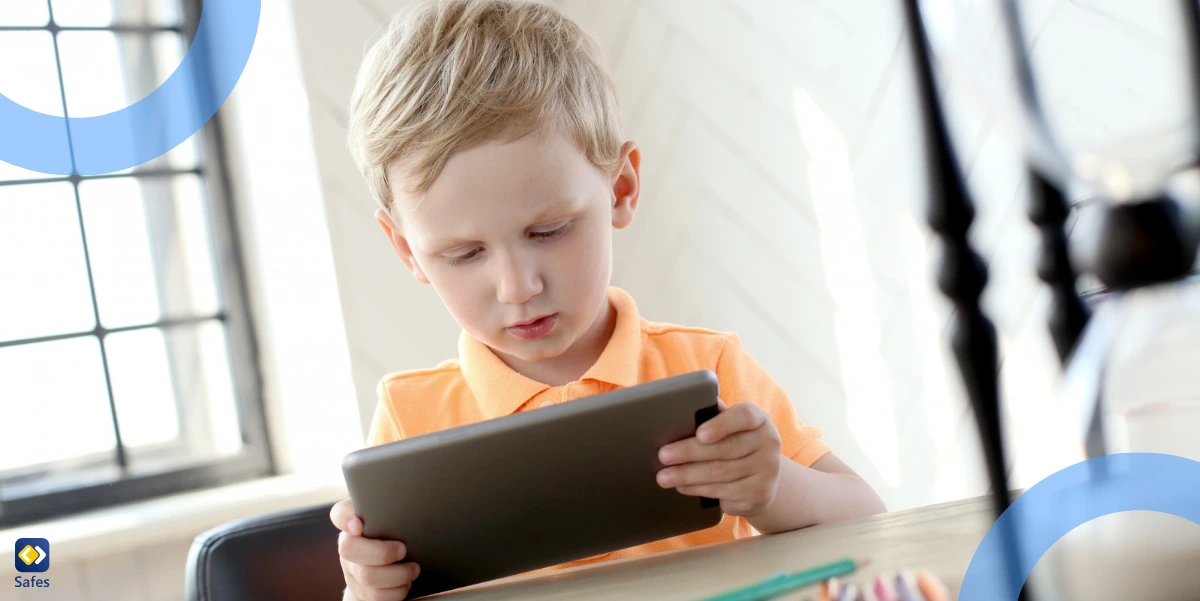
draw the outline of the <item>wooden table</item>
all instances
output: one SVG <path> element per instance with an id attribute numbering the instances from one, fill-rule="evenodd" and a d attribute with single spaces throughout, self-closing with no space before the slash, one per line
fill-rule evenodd
<path id="1" fill-rule="evenodd" d="M 651 601 L 695 601 L 704 597 L 756 582 L 777 571 L 792 572 L 843 558 L 870 559 L 871 565 L 860 571 L 859 578 L 903 568 L 924 568 L 941 578 L 956 595 L 972 554 L 994 520 L 988 497 L 980 497 L 784 533 L 569 569 L 553 573 L 510 578 L 440 596 L 455 601 L 477 601 L 569 599 L 573 601 L 622 600 Z M 814 586 L 779 599 L 816 598 Z"/>

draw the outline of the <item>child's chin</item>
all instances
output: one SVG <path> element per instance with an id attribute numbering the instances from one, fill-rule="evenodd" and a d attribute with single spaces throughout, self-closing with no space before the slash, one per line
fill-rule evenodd
<path id="1" fill-rule="evenodd" d="M 533 362 L 553 359 L 561 355 L 564 349 L 560 348 L 560 342 L 551 334 L 537 340 L 528 340 L 514 339 L 514 343 L 509 346 L 508 353 L 525 361 Z"/>

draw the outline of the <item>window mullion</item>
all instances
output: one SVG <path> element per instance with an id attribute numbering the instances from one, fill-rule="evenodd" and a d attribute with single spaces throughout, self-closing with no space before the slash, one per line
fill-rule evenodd
<path id="1" fill-rule="evenodd" d="M 93 274 L 79 190 L 80 179 L 76 169 L 68 110 L 65 92 L 65 87 L 58 38 L 59 29 L 55 23 L 52 3 L 47 0 L 50 20 L 48 27 L 52 36 L 57 74 L 72 169 L 72 173 L 68 178 L 72 185 L 77 217 L 82 244 L 83 255 L 95 322 L 101 334 L 97 336 L 106 388 L 115 443 L 115 460 L 121 470 L 125 471 L 128 466 L 128 459 L 122 439 L 114 398 L 103 332 L 99 314 Z"/>

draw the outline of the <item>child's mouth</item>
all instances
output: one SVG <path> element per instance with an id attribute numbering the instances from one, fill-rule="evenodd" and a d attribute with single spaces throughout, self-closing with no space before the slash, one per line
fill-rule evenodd
<path id="1" fill-rule="evenodd" d="M 526 340 L 536 340 L 548 334 L 553 328 L 557 321 L 557 314 L 547 315 L 529 323 L 510 327 L 508 329 L 514 336 Z"/>

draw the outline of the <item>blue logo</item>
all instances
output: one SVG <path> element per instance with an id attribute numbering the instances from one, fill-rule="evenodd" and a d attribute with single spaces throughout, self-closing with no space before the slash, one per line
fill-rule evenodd
<path id="1" fill-rule="evenodd" d="M 207 123 L 226 100 L 243 73 L 256 37 L 262 0 L 206 0 L 193 42 L 178 68 L 161 86 L 137 103 L 109 114 L 82 118 L 53 116 L 29 109 L 0 94 L 0 160 L 36 172 L 58 175 L 95 175 L 119 171 L 142 164 L 163 154 L 185 141 Z"/>
<path id="2" fill-rule="evenodd" d="M 1037 561 L 1061 538 L 1080 525 L 1109 514 L 1131 511 L 1152 511 L 1182 517 L 1200 525 L 1200 462 L 1172 455 L 1149 453 L 1125 453 L 1094 458 L 1066 468 L 1039 482 L 1018 497 L 991 527 L 974 553 L 960 589 L 959 598 L 964 601 L 1017 601 L 1019 592 Z M 1015 545 L 1005 544 L 1014 539 Z M 1016 566 L 1010 571 L 1005 566 Z"/>
<path id="3" fill-rule="evenodd" d="M 18 538 L 15 544 L 15 566 L 18 572 L 28 573 L 33 572 L 46 572 L 50 565 L 50 546 L 46 538 Z"/>

